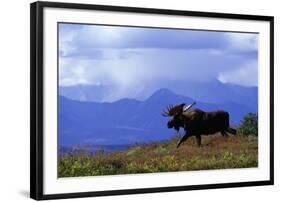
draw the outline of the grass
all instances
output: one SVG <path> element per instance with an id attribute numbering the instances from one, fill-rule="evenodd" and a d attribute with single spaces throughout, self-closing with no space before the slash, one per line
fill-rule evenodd
<path id="1" fill-rule="evenodd" d="M 202 136 L 202 146 L 198 147 L 194 137 L 190 138 L 177 149 L 176 147 L 179 137 L 175 137 L 170 140 L 157 143 L 153 143 L 133 146 L 125 151 L 115 152 L 109 153 L 99 152 L 93 155 L 82 153 L 75 155 L 68 154 L 59 157 L 59 164 L 58 171 L 59 177 L 68 177 L 89 176 L 104 175 L 127 174 L 163 172 L 182 171 L 201 170 L 216 169 L 243 168 L 258 167 L 258 142 L 257 137 L 251 136 L 235 136 L 223 137 L 218 134 L 210 136 Z"/>

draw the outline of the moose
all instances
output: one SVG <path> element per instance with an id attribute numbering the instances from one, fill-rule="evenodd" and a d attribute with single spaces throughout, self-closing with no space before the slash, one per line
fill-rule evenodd
<path id="1" fill-rule="evenodd" d="M 177 148 L 185 141 L 190 137 L 195 136 L 198 146 L 201 146 L 201 135 L 211 135 L 220 132 L 223 136 L 227 136 L 227 132 L 234 135 L 236 134 L 236 130 L 230 127 L 229 122 L 229 113 L 225 111 L 221 110 L 214 111 L 208 112 L 198 109 L 189 110 L 197 103 L 194 102 L 186 107 L 185 103 L 174 106 L 173 105 L 169 105 L 166 110 L 163 111 L 162 115 L 166 117 L 173 117 L 168 121 L 167 126 L 169 128 L 174 128 L 178 132 L 181 127 L 184 128 L 185 133 L 178 143 Z"/>

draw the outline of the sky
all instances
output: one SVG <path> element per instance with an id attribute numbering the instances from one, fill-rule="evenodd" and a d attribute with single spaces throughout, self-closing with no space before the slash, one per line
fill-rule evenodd
<path id="1" fill-rule="evenodd" d="M 249 33 L 220 32 L 196 30 L 168 29 L 133 27 L 69 24 L 59 23 L 59 86 L 70 86 L 82 84 L 86 85 L 103 86 L 114 86 L 115 92 L 115 98 L 128 97 L 130 92 L 145 88 L 161 88 L 161 84 L 168 82 L 194 81 L 195 82 L 208 82 L 214 80 L 218 80 L 223 83 L 235 84 L 245 86 L 258 86 L 258 34 Z"/>

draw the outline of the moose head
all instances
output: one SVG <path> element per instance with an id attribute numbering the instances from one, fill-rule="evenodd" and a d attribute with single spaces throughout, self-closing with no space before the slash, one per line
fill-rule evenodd
<path id="1" fill-rule="evenodd" d="M 188 111 L 192 106 L 196 104 L 196 102 L 193 102 L 193 103 L 187 106 L 186 105 L 185 103 L 180 104 L 175 106 L 171 105 L 170 105 L 163 111 L 162 115 L 166 117 L 173 117 L 168 121 L 167 126 L 169 128 L 174 128 L 178 133 L 180 128 L 180 127 L 184 127 L 183 114 L 183 113 Z"/>

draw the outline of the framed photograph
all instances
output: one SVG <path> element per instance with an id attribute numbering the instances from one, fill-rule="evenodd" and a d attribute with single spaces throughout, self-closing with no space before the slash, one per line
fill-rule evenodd
<path id="1" fill-rule="evenodd" d="M 177 191 L 265 185 L 273 185 L 273 66 L 274 55 L 273 50 L 274 17 L 267 16 L 143 8 L 48 2 L 36 2 L 31 4 L 31 149 L 30 189 L 31 197 L 37 200 L 112 195 Z"/>

